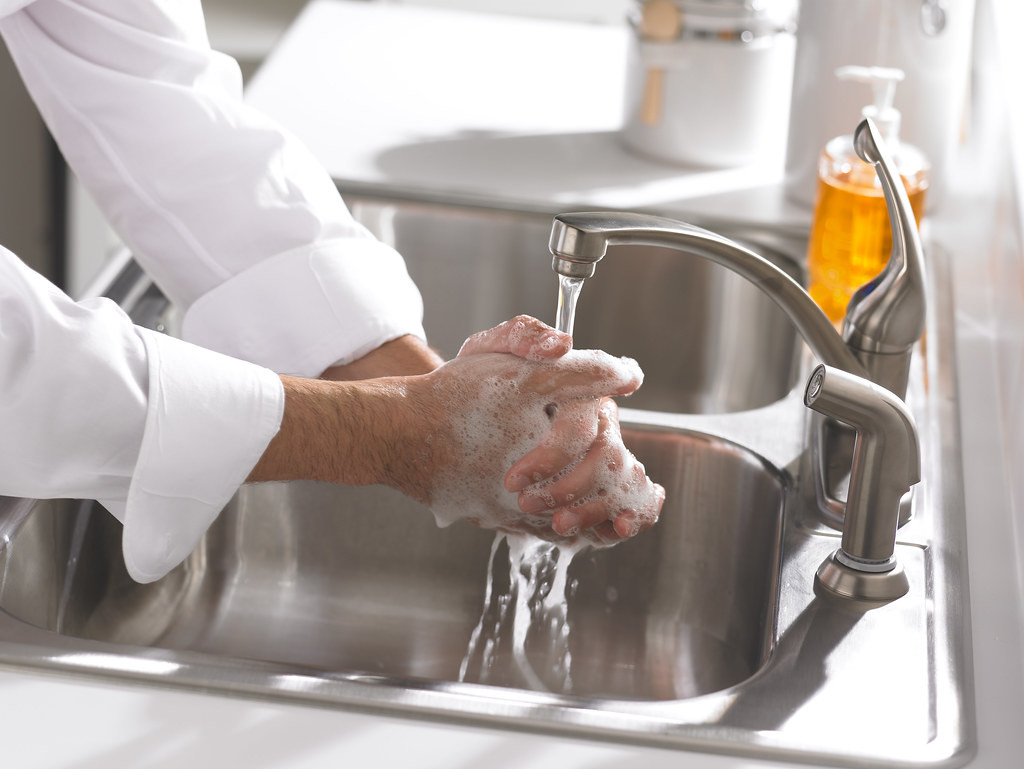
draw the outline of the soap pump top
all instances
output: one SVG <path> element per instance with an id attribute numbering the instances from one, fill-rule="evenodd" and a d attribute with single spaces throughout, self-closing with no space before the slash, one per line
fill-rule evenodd
<path id="1" fill-rule="evenodd" d="M 927 188 L 929 164 L 922 152 L 913 146 L 900 141 L 901 113 L 894 105 L 896 87 L 905 77 L 903 70 L 889 67 L 848 65 L 838 68 L 834 73 L 839 80 L 859 82 L 871 87 L 874 101 L 861 109 L 862 116 L 872 120 L 880 132 L 911 195 L 918 189 Z M 859 160 L 853 146 L 853 135 L 838 136 L 827 144 L 824 155 L 845 163 L 861 163 L 866 171 L 871 167 Z M 870 187 L 879 188 L 877 179 L 872 169 L 862 175 Z M 820 176 L 827 176 L 829 172 L 825 167 L 819 167 Z"/>
<path id="2" fill-rule="evenodd" d="M 891 150 L 896 150 L 894 143 L 898 141 L 901 118 L 900 111 L 893 106 L 896 86 L 906 78 L 903 70 L 896 68 L 848 65 L 839 68 L 834 72 L 837 78 L 844 81 L 857 81 L 871 86 L 874 97 L 873 103 L 864 107 L 861 112 L 863 117 L 872 119 Z"/>

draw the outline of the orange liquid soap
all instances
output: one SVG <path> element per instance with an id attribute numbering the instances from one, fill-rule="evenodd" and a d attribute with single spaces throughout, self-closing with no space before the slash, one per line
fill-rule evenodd
<path id="1" fill-rule="evenodd" d="M 814 216 L 808 251 L 808 268 L 809 292 L 833 323 L 841 323 L 850 299 L 859 288 L 879 274 L 888 262 L 892 247 L 891 229 L 885 200 L 873 166 L 858 160 L 834 159 L 827 150 L 822 158 Z M 924 213 L 927 179 L 926 166 L 902 176 L 919 227 Z"/>

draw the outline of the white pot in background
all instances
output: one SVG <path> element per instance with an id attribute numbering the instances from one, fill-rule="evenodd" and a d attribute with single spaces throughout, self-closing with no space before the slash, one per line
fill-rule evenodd
<path id="1" fill-rule="evenodd" d="M 757 161 L 769 153 L 781 154 L 784 150 L 795 43 L 793 31 L 795 0 L 653 0 L 637 4 L 631 22 L 636 37 L 628 65 L 624 123 L 621 135 L 626 146 L 637 153 L 659 160 L 704 167 L 732 167 Z M 644 28 L 644 8 L 654 3 L 675 6 L 677 26 L 666 40 Z"/>

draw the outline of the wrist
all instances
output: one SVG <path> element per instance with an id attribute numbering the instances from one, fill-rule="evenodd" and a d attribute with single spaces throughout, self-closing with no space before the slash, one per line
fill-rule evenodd
<path id="1" fill-rule="evenodd" d="M 346 383 L 285 376 L 280 376 L 285 392 L 285 405 L 280 429 L 270 442 L 248 478 L 249 481 L 319 480 L 354 485 L 365 485 L 379 482 L 386 461 L 382 456 L 382 447 L 388 444 L 385 421 L 377 417 L 387 412 L 379 388 L 362 382 Z"/>
<path id="2" fill-rule="evenodd" d="M 251 482 L 299 480 L 317 480 L 349 485 L 385 484 L 421 501 L 428 501 L 433 470 L 445 448 L 445 441 L 431 439 L 440 417 L 429 396 L 427 377 L 393 377 L 351 382 L 342 382 L 281 376 L 285 392 L 285 408 L 281 426 L 247 479 Z"/>

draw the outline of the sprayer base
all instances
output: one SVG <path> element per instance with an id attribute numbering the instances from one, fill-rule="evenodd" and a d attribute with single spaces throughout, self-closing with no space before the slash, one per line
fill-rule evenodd
<path id="1" fill-rule="evenodd" d="M 883 572 L 868 572 L 855 569 L 837 559 L 838 550 L 830 555 L 821 565 L 817 571 L 815 578 L 817 585 L 834 595 L 848 599 L 878 603 L 893 601 L 905 595 L 909 590 L 909 582 L 902 565 L 898 561 L 891 570 Z"/>

